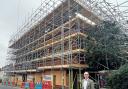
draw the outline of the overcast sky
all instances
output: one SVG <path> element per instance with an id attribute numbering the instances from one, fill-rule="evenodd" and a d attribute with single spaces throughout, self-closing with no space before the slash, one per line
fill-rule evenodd
<path id="1" fill-rule="evenodd" d="M 7 54 L 8 43 L 11 35 L 17 31 L 17 26 L 18 28 L 21 24 L 22 26 L 22 23 L 26 17 L 29 17 L 27 16 L 31 14 L 30 13 L 39 6 L 43 0 L 0 0 L 0 67 L 4 66 L 6 62 L 5 61 Z M 119 0 L 121 1 L 117 0 L 120 2 L 127 1 L 125 0 Z M 108 1 L 112 1 L 114 0 L 110 0 Z"/>
<path id="2" fill-rule="evenodd" d="M 0 67 L 1 67 L 5 65 L 5 60 L 7 55 L 6 52 L 7 54 L 8 43 L 11 35 L 17 31 L 17 27 L 18 27 L 22 24 L 24 19 L 41 4 L 41 0 L 0 0 Z"/>

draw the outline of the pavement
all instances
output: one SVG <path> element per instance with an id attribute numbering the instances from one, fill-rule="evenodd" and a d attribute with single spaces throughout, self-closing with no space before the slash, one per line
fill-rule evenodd
<path id="1" fill-rule="evenodd" d="M 22 89 L 24 88 L 14 87 L 2 85 L 0 83 L 0 89 Z M 107 89 L 105 88 L 99 88 L 102 89 Z"/>
<path id="2" fill-rule="evenodd" d="M 22 89 L 17 87 L 5 86 L 0 84 L 0 89 Z"/>

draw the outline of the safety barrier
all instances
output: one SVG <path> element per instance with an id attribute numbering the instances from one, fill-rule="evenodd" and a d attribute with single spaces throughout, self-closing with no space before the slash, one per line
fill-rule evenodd
<path id="1" fill-rule="evenodd" d="M 8 81 L 2 81 L 2 85 L 8 86 Z"/>
<path id="2" fill-rule="evenodd" d="M 35 85 L 34 82 L 30 82 L 30 89 L 35 89 Z"/>
<path id="3" fill-rule="evenodd" d="M 5 85 L 5 81 L 2 81 L 2 85 Z"/>
<path id="4" fill-rule="evenodd" d="M 8 82 L 8 86 L 10 86 L 10 82 Z"/>
<path id="5" fill-rule="evenodd" d="M 21 88 L 25 88 L 25 83 L 23 81 L 21 84 Z"/>
<path id="6" fill-rule="evenodd" d="M 10 86 L 12 86 L 12 82 L 10 82 Z"/>
<path id="7" fill-rule="evenodd" d="M 15 82 L 12 82 L 12 86 L 15 87 Z"/>
<path id="8" fill-rule="evenodd" d="M 2 81 L 2 84 L 6 86 L 9 86 L 16 87 L 16 86 L 21 88 L 24 89 L 52 89 L 52 86 L 51 81 L 46 81 L 42 83 L 43 82 L 38 82 L 34 84 L 34 82 L 29 82 L 31 83 L 27 82 L 18 82 L 18 83 L 13 81 L 13 82 L 6 81 Z"/>
<path id="9" fill-rule="evenodd" d="M 41 82 L 37 82 L 35 85 L 35 89 L 44 89 L 42 88 L 43 86 Z"/>
<path id="10" fill-rule="evenodd" d="M 2 85 L 4 85 L 4 82 L 2 80 Z"/>
<path id="11" fill-rule="evenodd" d="M 25 89 L 29 89 L 30 87 L 29 88 L 29 83 L 27 82 L 25 82 Z"/>
<path id="12" fill-rule="evenodd" d="M 6 86 L 8 86 L 8 81 L 6 81 Z"/>
<path id="13" fill-rule="evenodd" d="M 4 81 L 2 81 L 2 85 L 4 85 Z"/>
<path id="14" fill-rule="evenodd" d="M 51 81 L 45 81 L 43 84 L 43 89 L 52 89 Z"/>
<path id="15" fill-rule="evenodd" d="M 6 85 L 6 81 L 4 81 L 4 85 Z"/>

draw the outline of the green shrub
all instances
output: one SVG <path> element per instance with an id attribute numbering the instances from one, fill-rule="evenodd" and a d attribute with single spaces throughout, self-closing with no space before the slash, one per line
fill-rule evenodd
<path id="1" fill-rule="evenodd" d="M 108 86 L 110 86 L 110 89 L 128 89 L 128 64 L 127 64 L 123 65 L 123 66 L 118 69 L 120 70 L 118 70 L 115 72 L 114 72 L 109 76 L 108 81 Z"/>

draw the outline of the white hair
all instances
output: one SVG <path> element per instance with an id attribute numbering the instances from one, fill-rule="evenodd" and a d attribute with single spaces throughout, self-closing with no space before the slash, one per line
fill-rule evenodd
<path id="1" fill-rule="evenodd" d="M 84 72 L 84 76 L 86 74 L 90 74 L 88 72 Z"/>

